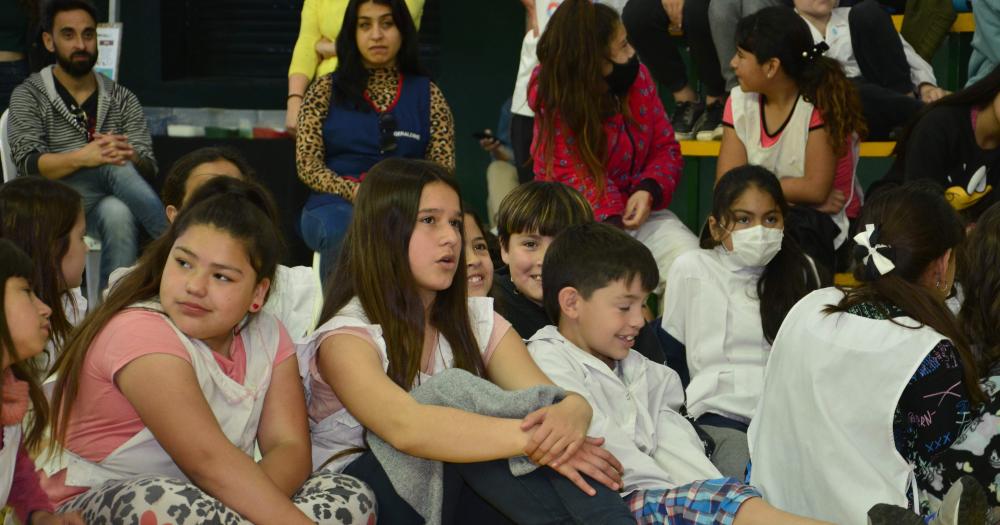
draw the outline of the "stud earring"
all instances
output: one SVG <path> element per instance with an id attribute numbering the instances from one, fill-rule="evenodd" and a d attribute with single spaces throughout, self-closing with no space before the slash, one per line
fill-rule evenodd
<path id="1" fill-rule="evenodd" d="M 251 310 L 255 312 L 259 309 L 259 304 L 257 303 L 253 303 L 251 306 Z"/>

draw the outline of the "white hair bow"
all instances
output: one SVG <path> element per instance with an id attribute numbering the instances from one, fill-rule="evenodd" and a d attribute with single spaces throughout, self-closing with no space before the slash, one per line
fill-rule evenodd
<path id="1" fill-rule="evenodd" d="M 893 252 L 891 246 L 878 243 L 879 230 L 874 224 L 866 224 L 864 231 L 859 232 L 853 238 L 857 245 L 855 249 L 855 256 L 860 258 L 868 271 L 868 275 L 872 278 L 887 274 L 896 267 L 891 259 Z"/>

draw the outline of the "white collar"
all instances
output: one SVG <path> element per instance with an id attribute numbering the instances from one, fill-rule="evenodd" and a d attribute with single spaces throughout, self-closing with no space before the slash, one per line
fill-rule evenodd
<path id="1" fill-rule="evenodd" d="M 529 341 L 547 341 L 565 346 L 569 349 L 567 353 L 573 357 L 577 362 L 586 367 L 619 382 L 628 382 L 624 380 L 635 375 L 641 369 L 637 366 L 636 355 L 640 360 L 644 358 L 639 354 L 631 350 L 626 358 L 616 362 L 617 367 L 620 367 L 621 375 L 597 357 L 582 349 L 563 335 L 556 326 L 548 325 L 539 330 Z"/>

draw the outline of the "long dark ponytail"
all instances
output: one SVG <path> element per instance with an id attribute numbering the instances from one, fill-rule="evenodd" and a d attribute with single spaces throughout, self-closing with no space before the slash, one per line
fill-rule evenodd
<path id="1" fill-rule="evenodd" d="M 847 78 L 837 60 L 825 56 L 813 49 L 813 40 L 806 22 L 790 8 L 783 6 L 773 6 L 761 10 L 740 20 L 737 26 L 736 41 L 738 47 L 754 54 L 760 64 L 777 57 L 786 74 L 794 80 L 803 98 L 819 109 L 822 115 L 830 136 L 831 146 L 838 157 L 844 153 L 853 133 L 862 138 L 868 131 L 862 112 L 860 99 L 855 87 Z"/>
<path id="2" fill-rule="evenodd" d="M 865 206 L 859 219 L 859 225 L 873 225 L 877 230 L 877 243 L 890 247 L 894 269 L 883 275 L 862 262 L 867 251 L 856 249 L 853 274 L 861 286 L 843 289 L 845 295 L 838 305 L 829 305 L 827 312 L 843 312 L 856 305 L 869 304 L 880 309 L 887 318 L 891 318 L 890 307 L 898 308 L 914 320 L 935 330 L 954 344 L 962 362 L 965 385 L 973 400 L 982 401 L 985 397 L 978 384 L 978 368 L 965 333 L 943 299 L 920 283 L 920 279 L 931 263 L 942 256 L 950 249 L 957 249 L 965 238 L 965 230 L 961 218 L 940 193 L 923 184 L 906 184 L 879 192 Z M 913 328 L 905 324 L 896 322 L 901 326 Z"/>

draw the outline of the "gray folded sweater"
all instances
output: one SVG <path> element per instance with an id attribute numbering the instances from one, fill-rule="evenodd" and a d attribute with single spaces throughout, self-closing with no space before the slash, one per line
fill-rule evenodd
<path id="1" fill-rule="evenodd" d="M 505 391 L 492 383 L 460 369 L 448 369 L 435 375 L 429 380 L 413 389 L 410 393 L 415 400 L 422 404 L 450 407 L 486 416 L 521 419 L 531 412 L 559 401 L 565 397 L 565 391 L 559 387 L 542 385 L 519 391 Z M 369 433 L 369 446 L 387 474 L 396 492 L 424 518 L 427 524 L 440 525 L 443 497 L 443 466 L 441 462 L 411 456 L 397 450 L 373 433 Z M 519 476 L 532 472 L 537 466 L 524 456 L 509 458 L 512 475 Z"/>

